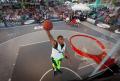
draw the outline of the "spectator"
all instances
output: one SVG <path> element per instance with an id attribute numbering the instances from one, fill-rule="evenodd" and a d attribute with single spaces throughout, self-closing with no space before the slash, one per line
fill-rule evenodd
<path id="1" fill-rule="evenodd" d="M 40 23 L 40 21 L 42 17 L 43 16 L 39 13 L 35 13 L 34 15 L 34 19 L 36 23 Z"/>

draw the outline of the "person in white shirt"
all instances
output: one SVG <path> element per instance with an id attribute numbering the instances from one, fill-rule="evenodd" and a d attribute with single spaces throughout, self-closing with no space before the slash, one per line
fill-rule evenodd
<path id="1" fill-rule="evenodd" d="M 61 71 L 61 62 L 63 58 L 71 59 L 70 58 L 70 57 L 66 49 L 66 44 L 64 40 L 64 37 L 61 35 L 58 36 L 56 41 L 55 39 L 54 39 L 50 32 L 50 30 L 46 30 L 46 32 L 49 38 L 50 42 L 52 45 L 52 51 L 51 56 L 52 64 L 54 72 L 54 76 L 55 75 L 59 73 L 63 73 Z"/>

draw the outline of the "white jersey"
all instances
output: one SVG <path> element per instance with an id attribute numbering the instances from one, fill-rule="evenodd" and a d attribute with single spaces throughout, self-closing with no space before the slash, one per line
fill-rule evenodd
<path id="1" fill-rule="evenodd" d="M 64 58 L 64 55 L 63 55 L 65 51 L 66 47 L 66 44 L 64 43 L 63 49 L 59 43 L 58 44 L 58 45 L 56 49 L 53 47 L 52 48 L 52 52 L 51 57 L 57 60 Z"/>

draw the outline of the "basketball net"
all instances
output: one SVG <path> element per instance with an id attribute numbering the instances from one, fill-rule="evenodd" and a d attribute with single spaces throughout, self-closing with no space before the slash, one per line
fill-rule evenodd
<path id="1" fill-rule="evenodd" d="M 90 59 L 94 60 L 97 64 L 100 64 L 102 61 L 107 55 L 106 50 L 104 49 L 106 49 L 104 45 L 101 41 L 94 37 L 88 35 L 82 34 L 77 34 L 79 35 L 75 35 L 71 36 L 69 40 L 70 40 L 70 44 L 73 51 L 80 56 Z M 100 69 L 100 70 L 103 69 L 107 68 L 114 63 L 114 59 L 109 58 L 103 65 Z"/>

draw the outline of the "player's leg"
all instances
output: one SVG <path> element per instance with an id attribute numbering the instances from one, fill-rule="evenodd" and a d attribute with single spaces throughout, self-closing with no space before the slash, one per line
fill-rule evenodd
<path id="1" fill-rule="evenodd" d="M 61 59 L 57 61 L 57 69 L 60 70 L 61 68 L 61 62 L 62 60 Z"/>
<path id="2" fill-rule="evenodd" d="M 55 76 L 60 73 L 62 72 L 60 70 L 61 62 L 60 60 L 55 60 L 57 59 L 52 58 L 52 64 L 54 72 L 54 76 Z"/>
<path id="3" fill-rule="evenodd" d="M 57 59 L 56 61 L 53 57 L 52 60 L 52 64 L 54 71 L 57 71 Z"/>
<path id="4" fill-rule="evenodd" d="M 61 59 L 57 61 L 57 71 L 60 73 L 62 73 L 61 68 L 61 62 L 62 60 Z"/>

